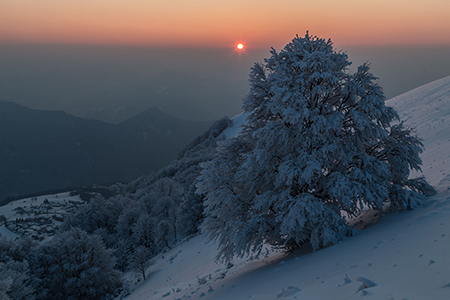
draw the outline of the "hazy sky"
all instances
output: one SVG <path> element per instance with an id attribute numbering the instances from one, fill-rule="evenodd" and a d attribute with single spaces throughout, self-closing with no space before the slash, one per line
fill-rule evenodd
<path id="1" fill-rule="evenodd" d="M 227 0 L 222 1 L 200 0 L 86 0 L 67 1 L 56 0 L 0 0 L 0 42 L 17 43 L 59 43 L 130 44 L 166 46 L 225 47 L 241 40 L 247 43 L 249 47 L 261 47 L 282 46 L 297 33 L 303 34 L 307 30 L 316 35 L 329 37 L 343 45 L 419 45 L 430 44 L 437 45 L 450 44 L 450 1 L 446 0 L 267 0 Z"/>
<path id="2" fill-rule="evenodd" d="M 40 109 L 59 109 L 80 116 L 118 122 L 154 105 L 170 114 L 187 119 L 216 119 L 224 115 L 232 116 L 240 111 L 241 101 L 248 90 L 248 74 L 253 63 L 268 57 L 271 46 L 279 51 L 297 34 L 303 36 L 307 30 L 313 35 L 332 39 L 337 50 L 346 50 L 355 67 L 367 61 L 371 62 L 373 73 L 378 76 L 388 98 L 434 80 L 450 75 L 450 0 L 444 0 L 241 0 L 214 1 L 205 0 L 0 0 L 0 100 L 17 102 L 29 107 Z M 234 48 L 237 42 L 244 42 L 247 48 L 240 52 Z"/>

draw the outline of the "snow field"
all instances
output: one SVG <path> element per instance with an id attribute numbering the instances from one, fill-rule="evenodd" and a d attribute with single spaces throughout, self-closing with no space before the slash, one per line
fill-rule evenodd
<path id="1" fill-rule="evenodd" d="M 148 280 L 140 286 L 127 299 L 288 299 L 359 299 L 364 296 L 370 299 L 450 299 L 450 278 L 448 250 L 450 246 L 450 193 L 446 192 L 432 197 L 425 206 L 409 212 L 395 214 L 386 216 L 375 226 L 334 246 L 315 252 L 301 251 L 288 255 L 273 253 L 269 257 L 256 260 L 242 259 L 234 261 L 234 266 L 228 269 L 226 264 L 214 264 L 215 248 L 214 243 L 206 243 L 204 236 L 198 236 L 155 258 L 155 265 L 150 268 Z"/>

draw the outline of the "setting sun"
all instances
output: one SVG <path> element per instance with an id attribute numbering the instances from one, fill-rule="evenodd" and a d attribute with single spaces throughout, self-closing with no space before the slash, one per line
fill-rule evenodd
<path id="1" fill-rule="evenodd" d="M 244 48 L 244 44 L 240 43 L 239 42 L 236 46 L 237 49 L 239 50 L 243 50 Z"/>

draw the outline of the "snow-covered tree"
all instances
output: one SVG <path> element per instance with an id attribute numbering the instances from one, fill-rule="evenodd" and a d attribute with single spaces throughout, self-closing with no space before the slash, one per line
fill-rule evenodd
<path id="1" fill-rule="evenodd" d="M 73 227 L 78 227 L 89 233 L 92 233 L 97 230 L 103 228 L 110 234 L 116 233 L 115 231 L 119 217 L 124 209 L 127 208 L 123 204 L 127 199 L 122 202 L 119 195 L 113 199 L 105 199 L 101 197 L 93 197 L 88 204 L 84 205 L 74 214 L 68 217 L 62 225 L 61 230 L 68 230 Z"/>
<path id="2" fill-rule="evenodd" d="M 30 277 L 29 272 L 28 264 L 25 260 L 24 262 L 9 261 L 6 263 L 0 263 L 0 299 L 23 300 L 31 300 L 35 299 L 34 292 L 34 287 L 36 284 L 36 279 Z"/>
<path id="3" fill-rule="evenodd" d="M 196 193 L 195 185 L 194 187 L 193 185 L 188 187 L 185 192 L 181 202 L 177 210 L 177 226 L 179 234 L 183 237 L 188 236 L 194 234 L 198 231 L 198 227 L 201 223 L 203 218 L 203 213 L 204 209 L 202 196 Z"/>
<path id="4" fill-rule="evenodd" d="M 389 202 L 400 208 L 412 208 L 420 203 L 425 195 L 434 191 L 423 179 L 408 179 L 410 169 L 420 170 L 421 141 L 401 125 L 393 125 L 399 118 L 393 108 L 385 106 L 385 98 L 376 78 L 369 71 L 369 66 L 363 63 L 353 75 L 348 70 L 350 64 L 346 53 L 334 51 L 332 42 L 307 34 L 303 37 L 296 37 L 278 53 L 272 48 L 271 56 L 262 63 L 255 64 L 250 74 L 250 91 L 244 100 L 243 109 L 248 115 L 246 124 L 238 136 L 227 140 L 219 146 L 217 158 L 205 163 L 197 187 L 206 197 L 203 230 L 219 242 L 219 258 L 230 259 L 235 255 L 242 255 L 261 250 L 264 243 L 290 248 L 309 243 L 316 249 L 333 244 L 353 232 L 341 214 L 355 215 L 364 207 L 382 210 L 384 203 Z"/>
<path id="5" fill-rule="evenodd" d="M 177 210 L 182 200 L 183 190 L 181 185 L 176 181 L 167 177 L 165 177 L 158 180 L 152 184 L 152 190 L 158 198 L 157 202 L 155 203 L 154 212 L 158 219 L 162 221 L 158 221 L 160 227 L 161 222 L 165 221 L 163 227 L 171 232 L 173 237 L 173 241 L 176 242 L 178 237 L 177 220 Z M 170 229 L 166 228 L 170 224 Z"/>
<path id="6" fill-rule="evenodd" d="M 165 247 L 166 247 L 171 250 L 171 244 L 173 244 L 175 240 L 175 235 L 173 229 L 174 228 L 170 222 L 166 219 L 160 221 L 156 228 L 155 233 L 154 231 L 155 242 L 161 249 Z"/>
<path id="7" fill-rule="evenodd" d="M 140 246 L 136 248 L 135 248 L 130 260 L 130 269 L 135 272 L 142 276 L 144 281 L 146 280 L 146 272 L 147 268 L 151 265 L 150 257 L 151 254 L 150 249 L 144 246 Z"/>
<path id="8" fill-rule="evenodd" d="M 139 207 L 130 207 L 123 211 L 123 212 L 118 219 L 116 228 L 118 236 L 123 239 L 127 239 L 131 237 L 133 233 L 133 228 L 135 225 L 141 214 Z"/>
<path id="9" fill-rule="evenodd" d="M 6 238 L 0 234 L 0 299 L 24 300 L 35 299 L 36 288 L 38 285 L 39 279 L 32 274 L 30 270 L 28 261 L 39 245 L 37 242 L 28 237 L 24 237 L 14 240 Z"/>
<path id="10" fill-rule="evenodd" d="M 146 213 L 142 213 L 137 221 L 133 227 L 133 233 L 131 239 L 134 245 L 144 246 L 153 252 L 157 252 L 156 247 L 154 243 L 153 232 L 153 226 L 154 226 L 152 218 Z"/>
<path id="11" fill-rule="evenodd" d="M 38 288 L 38 299 L 104 299 L 121 286 L 119 272 L 113 269 L 115 262 L 112 255 L 112 251 L 107 249 L 99 236 L 93 234 L 89 235 L 84 231 L 78 228 L 74 228 L 70 230 L 57 235 L 51 240 L 43 244 L 35 254 L 34 258 L 30 265 L 34 273 L 40 280 Z"/>

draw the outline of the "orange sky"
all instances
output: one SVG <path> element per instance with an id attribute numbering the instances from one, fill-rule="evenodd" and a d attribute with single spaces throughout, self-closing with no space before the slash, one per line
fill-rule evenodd
<path id="1" fill-rule="evenodd" d="M 295 34 L 304 35 L 307 29 L 312 34 L 327 38 L 331 37 L 336 44 L 343 45 L 450 45 L 450 0 L 340 0 L 226 0 L 221 1 L 205 0 L 29 0 L 0 0 L 0 43 L 67 43 L 141 45 L 196 47 L 227 47 L 239 41 L 245 42 L 247 47 L 280 47 L 290 41 Z"/>

